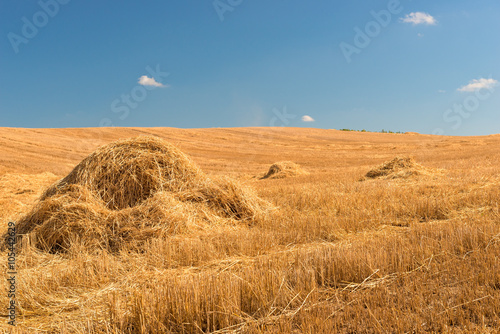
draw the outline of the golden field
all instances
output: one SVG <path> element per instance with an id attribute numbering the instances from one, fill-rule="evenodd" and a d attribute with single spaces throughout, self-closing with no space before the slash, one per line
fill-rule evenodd
<path id="1" fill-rule="evenodd" d="M 250 224 L 226 219 L 220 224 L 198 226 L 152 236 L 139 244 L 132 243 L 113 249 L 90 249 L 84 245 L 70 242 L 64 252 L 38 247 L 24 239 L 17 257 L 17 325 L 14 332 L 25 333 L 422 333 L 498 333 L 500 326 L 500 135 L 477 137 L 450 137 L 413 134 L 385 134 L 297 128 L 245 128 L 211 129 L 139 128 L 47 129 L 0 128 L 0 207 L 1 233 L 5 233 L 9 221 L 19 221 L 28 214 L 47 187 L 70 173 L 77 164 L 100 146 L 121 139 L 147 135 L 163 138 L 191 158 L 211 180 L 228 176 L 273 206 L 270 211 Z M 418 165 L 414 175 L 405 168 L 391 177 L 365 178 L 366 174 L 396 157 L 411 157 Z M 304 169 L 295 175 L 263 178 L 272 164 L 284 161 L 294 162 Z M 0 297 L 2 312 L 1 330 L 9 332 L 6 309 L 9 301 L 5 291 Z M 2 250 L 2 264 L 7 272 L 7 250 Z M 197 213 L 208 209 L 197 205 Z M 8 290 L 5 279 L 1 291 Z"/>

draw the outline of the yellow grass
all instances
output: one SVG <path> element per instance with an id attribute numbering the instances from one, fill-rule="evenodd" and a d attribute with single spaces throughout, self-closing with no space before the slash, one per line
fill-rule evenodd
<path id="1" fill-rule="evenodd" d="M 253 188 L 259 197 L 272 203 L 278 209 L 252 224 L 222 224 L 215 228 L 192 229 L 189 233 L 148 234 L 139 244 L 132 242 L 116 249 L 99 248 L 76 242 L 66 245 L 65 251 L 47 252 L 25 238 L 18 259 L 18 333 L 143 333 L 166 332 L 191 333 L 213 332 L 226 333 L 397 333 L 401 332 L 496 333 L 500 325 L 500 149 L 500 136 L 472 137 L 444 137 L 423 135 L 352 133 L 331 130 L 259 128 L 183 130 L 182 129 L 72 129 L 50 130 L 0 129 L 3 154 L 0 179 L 2 190 L 0 218 L 4 232 L 10 219 L 17 221 L 29 213 L 36 200 L 55 180 L 69 174 L 77 164 L 100 145 L 142 134 L 157 135 L 172 143 L 193 160 L 211 181 L 228 174 L 240 181 L 231 181 L 233 186 Z M 145 212 L 172 208 L 171 197 L 161 198 L 162 191 L 153 191 L 156 200 L 147 204 L 149 197 L 138 204 L 124 192 L 113 203 L 128 203 L 123 206 L 99 206 L 104 210 L 123 213 L 122 219 L 141 231 L 140 223 L 149 219 Z M 409 156 L 431 173 L 431 177 L 377 178 L 359 182 L 367 173 L 396 158 Z M 295 161 L 311 174 L 296 178 L 285 178 L 264 182 L 251 178 L 266 169 L 275 161 Z M 81 201 L 92 187 L 83 187 L 81 180 L 72 184 L 74 191 L 50 194 L 49 198 L 74 195 Z M 65 214 L 77 213 L 78 202 L 64 201 Z M 88 216 L 88 223 L 99 229 L 101 220 Z M 131 214 L 140 205 L 151 205 L 139 215 Z M 182 223 L 187 212 L 171 210 Z M 0 295 L 0 305 L 8 305 L 5 293 Z M 6 254 L 3 250 L 3 265 L 6 272 Z M 8 330 L 4 313 L 4 321 L 0 328 Z M 72 150 L 71 142 L 82 143 Z M 193 225 L 201 220 L 194 215 Z"/>

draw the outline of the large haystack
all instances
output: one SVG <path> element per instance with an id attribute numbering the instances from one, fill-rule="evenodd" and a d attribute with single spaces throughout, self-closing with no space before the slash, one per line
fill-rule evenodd
<path id="1" fill-rule="evenodd" d="M 376 167 L 368 172 L 362 180 L 367 179 L 398 179 L 400 178 L 405 179 L 413 176 L 426 175 L 432 175 L 438 172 L 438 171 L 421 165 L 415 162 L 414 158 L 408 157 L 397 157 L 392 160 L 384 163 Z"/>
<path id="2" fill-rule="evenodd" d="M 99 199 L 105 202 L 106 206 L 111 209 L 121 209 L 133 206 L 160 191 L 178 192 L 201 182 L 206 177 L 193 161 L 178 149 L 169 143 L 156 137 L 143 136 L 136 138 L 121 140 L 99 148 L 76 166 L 70 174 L 50 187 L 42 196 L 42 200 L 57 193 L 67 185 L 76 184 L 83 186 L 90 191 Z"/>
<path id="3" fill-rule="evenodd" d="M 18 231 L 20 235 L 30 234 L 31 243 L 41 249 L 49 251 L 66 250 L 75 242 L 89 249 L 103 249 L 115 250 L 131 242 L 137 244 L 150 237 L 184 232 L 240 222 L 253 223 L 264 215 L 271 208 L 268 203 L 260 199 L 250 190 L 227 178 L 210 178 L 201 171 L 193 161 L 174 146 L 159 138 L 146 136 L 131 139 L 121 140 L 99 148 L 80 163 L 65 177 L 48 188 L 31 211 L 18 222 Z"/>
<path id="4" fill-rule="evenodd" d="M 274 179 L 291 177 L 310 174 L 305 171 L 297 164 L 293 162 L 289 161 L 281 161 L 283 162 L 278 162 L 271 165 L 268 171 L 261 179 Z"/>

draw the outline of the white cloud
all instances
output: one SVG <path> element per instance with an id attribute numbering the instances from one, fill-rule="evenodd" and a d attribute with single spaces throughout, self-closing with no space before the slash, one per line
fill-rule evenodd
<path id="1" fill-rule="evenodd" d="M 419 37 L 423 37 L 424 35 L 420 33 L 418 33 L 417 36 Z"/>
<path id="2" fill-rule="evenodd" d="M 315 121 L 312 117 L 308 115 L 303 115 L 305 116 L 301 116 L 303 117 L 301 118 L 303 122 L 313 122 Z"/>
<path id="3" fill-rule="evenodd" d="M 413 12 L 409 14 L 408 14 L 404 17 L 399 19 L 402 22 L 407 23 L 411 23 L 414 25 L 422 24 L 429 25 L 435 25 L 437 22 L 434 17 L 427 13 L 421 12 Z"/>
<path id="4" fill-rule="evenodd" d="M 479 78 L 481 79 L 475 79 L 471 80 L 468 84 L 457 89 L 458 91 L 463 92 L 469 92 L 478 91 L 481 89 L 490 89 L 498 83 L 498 81 L 494 79 L 490 78 L 489 79 L 483 78 Z"/>
<path id="5" fill-rule="evenodd" d="M 144 75 L 139 78 L 138 82 L 140 85 L 147 86 L 162 87 L 166 87 L 166 86 L 162 84 L 157 82 L 154 78 L 149 78 L 148 76 Z"/>
<path id="6" fill-rule="evenodd" d="M 436 92 L 441 93 L 446 93 L 446 91 L 444 90 L 439 90 Z"/>

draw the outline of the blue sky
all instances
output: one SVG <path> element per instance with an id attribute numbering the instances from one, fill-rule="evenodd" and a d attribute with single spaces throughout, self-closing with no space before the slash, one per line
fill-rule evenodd
<path id="1" fill-rule="evenodd" d="M 404 131 L 453 135 L 480 135 L 500 133 L 500 19 L 500 2 L 496 0 L 348 1 L 247 0 L 121 1 L 72 0 L 0 1 L 0 126 L 23 127 L 167 126 L 184 128 L 254 126 L 286 126 Z"/>

